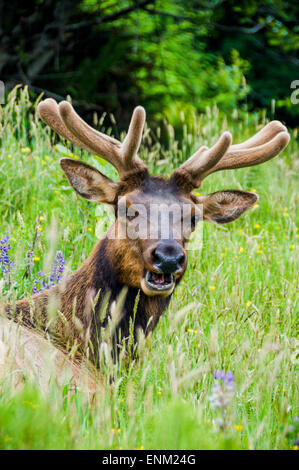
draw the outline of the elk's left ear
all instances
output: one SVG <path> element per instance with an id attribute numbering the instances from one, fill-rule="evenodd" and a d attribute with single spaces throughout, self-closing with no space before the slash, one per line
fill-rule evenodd
<path id="1" fill-rule="evenodd" d="M 203 220 L 204 220 L 221 224 L 231 222 L 239 217 L 247 210 L 257 202 L 258 198 L 257 194 L 249 192 L 234 190 L 226 190 L 213 193 L 205 196 L 197 197 L 197 203 L 202 204 L 203 206 Z"/>
<path id="2" fill-rule="evenodd" d="M 115 203 L 116 194 L 117 194 L 118 183 L 111 180 L 94 168 L 82 162 L 68 158 L 62 158 L 60 161 L 60 165 L 71 185 L 79 195 L 86 199 L 98 202 L 111 204 Z"/>

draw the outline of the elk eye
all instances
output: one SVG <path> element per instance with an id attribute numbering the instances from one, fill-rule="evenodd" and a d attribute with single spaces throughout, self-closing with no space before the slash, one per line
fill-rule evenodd
<path id="1" fill-rule="evenodd" d="M 191 227 L 194 229 L 196 226 L 199 219 L 199 215 L 193 215 L 191 218 Z"/>

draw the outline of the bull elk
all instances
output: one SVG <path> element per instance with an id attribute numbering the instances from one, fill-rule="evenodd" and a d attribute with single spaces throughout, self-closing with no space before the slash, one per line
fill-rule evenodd
<path id="1" fill-rule="evenodd" d="M 198 197 L 192 193 L 195 188 L 199 188 L 205 177 L 217 171 L 247 167 L 263 163 L 279 154 L 288 143 L 289 135 L 286 128 L 279 121 L 272 121 L 254 136 L 240 144 L 232 145 L 232 135 L 225 131 L 214 146 L 202 146 L 168 178 L 150 175 L 146 165 L 137 155 L 141 141 L 145 119 L 145 110 L 139 106 L 134 110 L 126 138 L 121 142 L 92 128 L 79 117 L 69 102 L 63 101 L 59 105 L 52 99 L 47 99 L 38 105 L 39 115 L 53 130 L 72 143 L 92 153 L 100 156 L 116 168 L 120 181 L 113 181 L 96 169 L 83 162 L 69 158 L 61 158 L 60 165 L 71 185 L 80 196 L 90 201 L 109 204 L 115 211 L 115 223 L 97 243 L 88 258 L 77 271 L 48 291 L 34 295 L 31 300 L 21 300 L 16 302 L 14 318 L 30 328 L 40 327 L 51 332 L 52 336 L 66 342 L 70 340 L 75 341 L 81 349 L 90 347 L 92 360 L 96 364 L 101 335 L 122 292 L 121 314 L 114 329 L 113 342 L 116 355 L 119 346 L 129 338 L 132 324 L 135 341 L 141 328 L 145 336 L 154 329 L 169 303 L 172 293 L 184 274 L 187 264 L 187 248 L 188 238 L 184 232 L 178 237 L 173 235 L 173 225 L 167 238 L 162 237 L 163 216 L 159 218 L 155 236 L 137 237 L 121 237 L 109 236 L 123 225 L 128 226 L 138 214 L 129 213 L 130 206 L 142 205 L 148 213 L 151 204 L 176 204 L 181 208 L 188 206 L 190 215 L 190 231 L 194 230 L 199 218 L 197 207 L 202 206 L 203 220 L 223 224 L 233 221 L 257 202 L 258 197 L 255 193 L 236 190 L 226 190 Z M 49 328 L 47 312 L 50 301 L 55 298 L 59 314 Z M 123 201 L 127 210 L 125 219 L 120 218 L 118 201 Z M 6 306 L 7 315 L 12 317 L 12 307 Z"/>

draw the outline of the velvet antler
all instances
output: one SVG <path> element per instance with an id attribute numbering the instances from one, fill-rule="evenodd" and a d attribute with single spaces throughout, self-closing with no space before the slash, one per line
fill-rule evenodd
<path id="1" fill-rule="evenodd" d="M 231 145 L 232 138 L 230 132 L 225 132 L 214 146 L 210 148 L 203 146 L 174 172 L 177 174 L 188 174 L 194 187 L 200 187 L 202 181 L 210 174 L 214 172 L 226 169 L 233 169 L 257 165 L 271 159 L 280 153 L 288 143 L 290 138 L 286 128 L 283 124 L 278 121 L 272 121 L 265 126 L 261 131 L 243 143 L 235 145 Z"/>
<path id="2" fill-rule="evenodd" d="M 143 107 L 139 106 L 134 110 L 128 132 L 125 141 L 121 142 L 94 129 L 81 119 L 69 102 L 63 101 L 58 105 L 55 100 L 49 98 L 40 103 L 38 107 L 39 114 L 44 121 L 61 136 L 89 152 L 99 155 L 112 164 L 117 170 L 122 181 L 132 170 L 144 169 L 147 168 L 137 155 L 141 141 L 143 129 L 145 121 L 145 111 Z"/>

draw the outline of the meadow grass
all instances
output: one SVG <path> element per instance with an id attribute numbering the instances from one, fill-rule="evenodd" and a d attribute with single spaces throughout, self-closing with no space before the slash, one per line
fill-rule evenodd
<path id="1" fill-rule="evenodd" d="M 204 225 L 202 252 L 191 252 L 187 272 L 172 298 L 170 306 L 152 336 L 143 341 L 139 348 L 139 358 L 125 367 L 121 364 L 107 364 L 102 371 L 105 391 L 101 391 L 93 402 L 87 401 L 75 390 L 51 382 L 47 391 L 41 391 L 33 382 L 15 391 L 7 378 L 0 383 L 0 449 L 295 449 L 294 436 L 290 437 L 288 430 L 298 412 L 298 393 L 296 375 L 298 324 L 298 237 L 295 206 L 298 202 L 298 146 L 296 131 L 291 131 L 291 142 L 280 157 L 261 166 L 211 175 L 200 190 L 201 195 L 223 189 L 240 189 L 256 191 L 261 198 L 255 208 L 227 226 Z M 38 120 L 26 89 L 14 89 L 1 109 L 0 187 L 1 237 L 9 233 L 11 245 L 10 255 L 15 263 L 9 285 L 2 285 L 2 297 L 21 298 L 30 296 L 37 271 L 48 270 L 56 250 L 62 251 L 70 271 L 76 269 L 88 255 L 97 239 L 99 221 L 106 228 L 108 218 L 97 206 L 78 197 L 70 187 L 57 162 L 67 152 L 96 166 L 109 176 L 117 176 L 112 167 L 76 148 L 70 148 Z M 183 145 L 179 146 L 172 127 L 168 125 L 168 146 L 163 149 L 159 143 L 160 129 L 155 133 L 147 127 L 140 154 L 155 174 L 167 174 L 199 145 L 213 143 L 223 130 L 230 129 L 235 143 L 255 133 L 265 122 L 265 116 L 260 114 L 238 117 L 237 112 L 227 121 L 215 108 L 194 119 L 192 127 L 187 129 L 182 115 Z M 215 370 L 233 371 L 236 387 L 226 407 L 213 408 L 210 398 L 213 392 Z M 26 266 L 26 252 L 31 248 L 37 225 L 40 227 L 34 249 L 34 264 L 31 277 L 24 277 Z"/>

